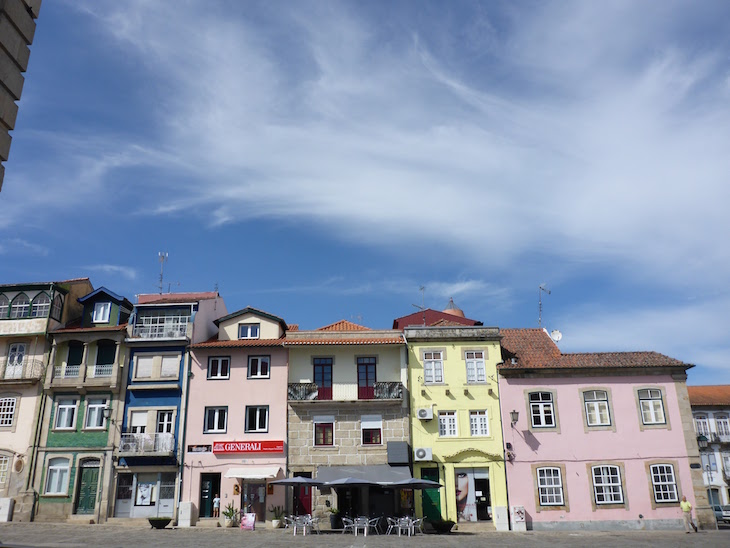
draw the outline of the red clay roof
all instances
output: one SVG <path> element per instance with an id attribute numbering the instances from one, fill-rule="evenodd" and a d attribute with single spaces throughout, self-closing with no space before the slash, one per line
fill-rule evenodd
<path id="1" fill-rule="evenodd" d="M 393 329 L 398 329 L 402 330 L 409 326 L 424 326 L 424 314 L 425 316 L 425 326 L 445 325 L 443 323 L 438 323 L 443 321 L 450 322 L 446 325 L 482 325 L 482 322 L 462 317 L 450 313 L 428 309 L 395 319 L 393 323 Z"/>
<path id="2" fill-rule="evenodd" d="M 97 332 L 122 331 L 127 329 L 127 323 L 126 323 L 115 326 L 82 327 L 80 324 L 75 325 L 71 325 L 51 331 L 52 334 L 69 333 L 92 332 Z"/>
<path id="3" fill-rule="evenodd" d="M 337 322 L 319 328 L 315 331 L 367 331 L 371 330 L 370 328 L 356 324 L 352 322 L 343 319 Z"/>
<path id="4" fill-rule="evenodd" d="M 287 327 L 287 331 L 299 331 L 299 324 L 288 324 Z"/>
<path id="5" fill-rule="evenodd" d="M 367 345 L 390 344 L 404 344 L 404 339 L 400 336 L 396 337 L 372 338 L 308 338 L 286 339 L 283 346 L 312 345 Z"/>
<path id="6" fill-rule="evenodd" d="M 691 406 L 730 406 L 730 385 L 708 385 L 706 386 L 688 386 L 689 398 Z"/>
<path id="7" fill-rule="evenodd" d="M 148 294 L 142 294 L 138 295 L 138 304 L 152 304 L 175 303 L 184 303 L 217 298 L 218 296 L 218 292 L 191 292 L 189 293 Z"/>
<path id="8" fill-rule="evenodd" d="M 656 352 L 611 352 L 589 353 L 562 353 L 544 329 L 502 329 L 502 347 L 506 351 L 503 364 L 499 366 L 499 370 L 550 368 L 577 369 L 596 368 L 673 367 L 682 367 L 686 369 L 694 366 Z M 512 364 L 511 357 L 517 357 L 517 362 Z"/>
<path id="9" fill-rule="evenodd" d="M 193 345 L 192 348 L 198 348 L 202 349 L 207 348 L 227 348 L 250 347 L 268 347 L 283 346 L 284 338 L 274 339 L 242 339 L 221 341 L 217 340 L 217 337 L 213 337 L 207 341 Z"/>

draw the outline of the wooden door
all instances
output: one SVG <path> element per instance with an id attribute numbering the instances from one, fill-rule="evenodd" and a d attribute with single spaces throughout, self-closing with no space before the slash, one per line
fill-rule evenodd
<path id="1" fill-rule="evenodd" d="M 422 489 L 422 501 L 423 517 L 431 521 L 438 521 L 441 519 L 440 496 L 439 489 Z M 439 473 L 438 468 L 421 468 L 421 478 L 439 482 Z"/>
<path id="2" fill-rule="evenodd" d="M 94 514 L 97 495 L 97 490 L 99 475 L 99 466 L 84 466 L 82 463 L 78 492 L 76 514 Z"/>

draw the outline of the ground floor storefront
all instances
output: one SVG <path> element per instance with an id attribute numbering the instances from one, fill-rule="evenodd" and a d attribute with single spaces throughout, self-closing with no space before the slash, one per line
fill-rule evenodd
<path id="1" fill-rule="evenodd" d="M 142 467 L 119 468 L 116 473 L 116 484 L 114 510 L 114 517 L 125 518 L 175 517 L 177 507 L 178 467 L 169 465 L 156 467 Z"/>

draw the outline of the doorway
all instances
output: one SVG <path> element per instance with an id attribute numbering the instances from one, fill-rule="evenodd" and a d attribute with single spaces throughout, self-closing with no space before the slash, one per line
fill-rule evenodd
<path id="1" fill-rule="evenodd" d="M 99 460 L 88 460 L 83 462 L 82 461 L 79 483 L 78 487 L 75 514 L 93 514 L 95 509 L 99 476 Z"/>
<path id="2" fill-rule="evenodd" d="M 422 503 L 423 517 L 431 521 L 439 521 L 441 517 L 440 496 L 439 489 L 422 489 Z M 439 482 L 439 469 L 434 467 L 432 468 L 421 468 L 421 479 L 425 479 L 433 481 Z"/>
<path id="3" fill-rule="evenodd" d="M 208 518 L 213 517 L 213 499 L 216 495 L 220 496 L 221 473 L 201 473 L 200 490 L 200 518 Z"/>
<path id="4" fill-rule="evenodd" d="M 265 503 L 266 483 L 253 483 L 244 482 L 241 497 L 241 513 L 256 513 L 256 521 L 265 522 L 265 514 L 266 508 Z"/>
<path id="5" fill-rule="evenodd" d="M 294 486 L 293 507 L 294 515 L 304 515 L 311 514 L 312 506 L 312 497 L 311 486 Z M 301 477 L 312 478 L 312 472 L 294 472 L 294 477 Z"/>

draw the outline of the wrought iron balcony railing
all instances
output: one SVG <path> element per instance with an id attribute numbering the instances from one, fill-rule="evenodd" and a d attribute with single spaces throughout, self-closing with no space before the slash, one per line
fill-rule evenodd
<path id="1" fill-rule="evenodd" d="M 24 358 L 20 363 L 15 359 L 10 363 L 7 358 L 0 358 L 0 381 L 7 380 L 11 381 L 26 380 L 31 381 L 40 380 L 43 374 L 44 367 L 44 363 L 40 360 Z"/>
<path id="2" fill-rule="evenodd" d="M 338 401 L 363 400 L 401 400 L 403 396 L 403 386 L 401 382 L 393 381 L 391 382 L 375 382 L 371 387 L 358 387 L 354 385 L 335 383 L 333 387 L 320 388 L 316 383 L 288 383 L 288 401 L 330 401 L 334 399 Z"/>

